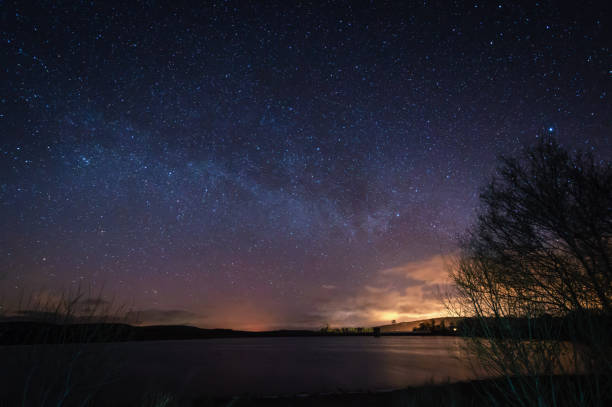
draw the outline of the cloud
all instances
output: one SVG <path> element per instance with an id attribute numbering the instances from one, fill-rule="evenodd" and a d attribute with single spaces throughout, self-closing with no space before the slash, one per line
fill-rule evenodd
<path id="1" fill-rule="evenodd" d="M 81 305 L 86 306 L 92 306 L 110 305 L 110 302 L 101 298 L 87 298 L 80 301 L 79 302 Z"/>
<path id="2" fill-rule="evenodd" d="M 323 284 L 321 287 L 324 289 L 328 290 L 332 290 L 336 288 L 336 286 L 335 285 L 327 284 Z"/>
<path id="3" fill-rule="evenodd" d="M 406 279 L 418 280 L 428 284 L 443 284 L 448 282 L 448 261 L 443 255 L 435 255 L 427 259 L 408 263 L 401 266 L 382 270 L 380 273 L 383 276 L 391 276 L 402 277 Z"/>
<path id="4" fill-rule="evenodd" d="M 53 323 L 90 323 L 94 322 L 107 323 L 125 323 L 141 325 L 153 325 L 157 324 L 178 325 L 196 325 L 205 318 L 201 315 L 189 311 L 177 309 L 151 309 L 135 310 L 129 311 L 115 315 L 110 315 L 101 313 L 88 315 L 79 313 L 67 315 L 62 312 L 30 309 L 23 309 L 0 316 L 0 321 L 27 321 Z M 109 304 L 103 300 L 102 304 Z"/>
<path id="5" fill-rule="evenodd" d="M 378 271 L 368 283 L 360 288 L 350 292 L 342 293 L 336 292 L 335 296 L 324 300 L 319 303 L 316 314 L 322 318 L 321 324 L 328 323 L 335 326 L 370 326 L 389 323 L 393 320 L 408 321 L 447 315 L 447 311 L 442 301 L 442 294 L 452 288 L 448 275 L 448 258 L 441 255 L 436 255 L 426 259 L 407 263 L 399 266 Z"/>
<path id="6" fill-rule="evenodd" d="M 101 298 L 95 298 L 91 297 L 80 299 L 80 295 L 75 292 L 62 295 L 62 294 L 46 290 L 40 290 L 33 293 L 20 304 L 6 309 L 2 316 L 4 320 L 26 321 L 56 323 L 108 322 L 122 322 L 121 314 L 112 308 L 112 303 Z"/>
<path id="7" fill-rule="evenodd" d="M 20 310 L 10 317 L 13 319 L 29 321 L 44 322 L 56 322 L 56 320 L 64 318 L 63 315 L 56 312 L 48 311 L 31 310 L 25 309 L 27 310 Z"/>
<path id="8" fill-rule="evenodd" d="M 75 304 L 75 311 L 84 314 L 94 315 L 102 313 L 113 313 L 113 308 L 114 308 L 112 303 L 99 297 L 95 298 L 91 297 L 92 298 L 86 298 L 79 301 Z"/>
<path id="9" fill-rule="evenodd" d="M 126 323 L 125 319 L 120 315 L 112 315 L 101 313 L 95 313 L 89 314 L 85 312 L 66 313 L 60 310 L 51 310 L 51 311 L 32 309 L 21 309 L 23 310 L 10 311 L 5 314 L 0 316 L 0 321 L 20 321 L 37 322 L 63 324 L 68 323 Z"/>

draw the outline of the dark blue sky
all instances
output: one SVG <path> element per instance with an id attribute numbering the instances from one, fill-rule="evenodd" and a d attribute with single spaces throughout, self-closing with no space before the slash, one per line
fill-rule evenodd
<path id="1" fill-rule="evenodd" d="M 432 294 L 433 285 L 443 282 L 444 258 L 454 250 L 456 237 L 468 227 L 478 203 L 478 189 L 493 173 L 498 154 L 514 154 L 548 132 L 568 148 L 591 151 L 600 159 L 611 160 L 612 66 L 610 10 L 603 2 L 583 2 L 569 9 L 557 2 L 417 2 L 266 2 L 219 1 L 205 6 L 183 2 L 36 2 L 1 2 L 0 145 L 0 295 L 9 302 L 20 293 L 43 290 L 47 297 L 76 285 L 104 288 L 105 295 L 143 312 L 147 321 L 258 329 L 274 327 L 371 324 L 439 314 L 443 310 Z"/>

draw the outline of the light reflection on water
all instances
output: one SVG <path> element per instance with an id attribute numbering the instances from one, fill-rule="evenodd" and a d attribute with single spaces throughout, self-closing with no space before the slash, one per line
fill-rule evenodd
<path id="1" fill-rule="evenodd" d="M 475 377 L 462 350 L 461 339 L 450 337 L 322 337 L 316 338 L 244 338 L 164 342 L 130 343 L 116 345 L 126 351 L 123 373 L 133 377 L 141 376 L 151 382 L 162 383 L 169 388 L 180 388 L 187 393 L 208 392 L 218 394 L 273 394 L 320 393 L 337 391 L 382 390 L 426 383 L 465 380 Z"/>

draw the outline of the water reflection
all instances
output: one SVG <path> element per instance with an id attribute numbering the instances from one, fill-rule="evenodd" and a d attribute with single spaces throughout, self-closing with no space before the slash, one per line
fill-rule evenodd
<path id="1" fill-rule="evenodd" d="M 119 351 L 126 352 L 123 372 L 130 377 L 139 377 L 145 382 L 163 384 L 169 388 L 179 388 L 188 393 L 201 392 L 220 394 L 271 394 L 320 393 L 337 391 L 380 390 L 432 382 L 467 380 L 475 377 L 462 350 L 461 339 L 450 337 L 332 337 L 328 338 L 271 338 L 225 339 L 201 341 L 159 342 L 119 344 Z"/>
<path id="2" fill-rule="evenodd" d="M 462 349 L 462 339 L 453 337 L 320 337 L 316 338 L 245 338 L 180 341 L 141 342 L 87 345 L 87 352 L 104 356 L 105 364 L 114 366 L 114 380 L 105 386 L 105 392 L 111 396 L 120 392 L 125 400 L 132 396 L 136 399 L 145 392 L 167 392 L 182 398 L 192 398 L 204 395 L 224 396 L 245 394 L 270 395 L 348 391 L 370 391 L 398 388 L 430 382 L 441 382 L 473 379 L 475 376 Z M 14 358 L 31 351 L 28 346 L 0 348 L 0 358 Z"/>

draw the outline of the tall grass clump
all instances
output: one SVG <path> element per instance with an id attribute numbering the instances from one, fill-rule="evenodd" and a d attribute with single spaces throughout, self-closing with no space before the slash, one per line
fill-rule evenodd
<path id="1" fill-rule="evenodd" d="M 130 334 L 130 326 L 125 324 L 124 309 L 103 298 L 102 293 L 79 288 L 54 295 L 47 291 L 40 291 L 20 299 L 14 307 L 3 306 L 3 314 L 0 323 L 0 353 L 2 360 L 0 371 L 1 388 L 0 393 L 0 406 L 88 406 L 103 387 L 113 381 L 120 366 L 119 357 L 109 354 L 109 342 L 128 339 Z"/>

